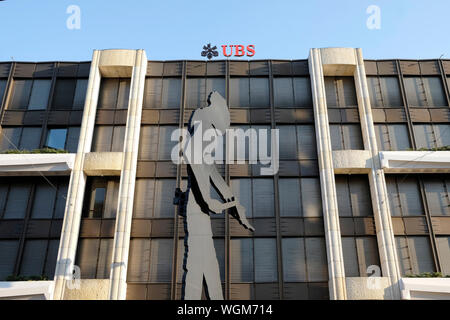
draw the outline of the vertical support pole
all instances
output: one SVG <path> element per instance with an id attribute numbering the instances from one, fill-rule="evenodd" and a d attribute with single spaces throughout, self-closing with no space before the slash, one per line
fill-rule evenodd
<path id="1" fill-rule="evenodd" d="M 329 128 L 323 69 L 320 49 L 310 49 L 309 65 L 311 80 L 311 84 L 313 99 L 316 135 L 322 198 L 326 245 L 328 261 L 329 285 L 330 299 L 335 300 L 346 300 L 346 294 L 345 275 L 341 239 L 336 191 L 332 158 L 332 151 Z"/>
<path id="2" fill-rule="evenodd" d="M 139 144 L 140 129 L 145 80 L 147 65 L 147 58 L 144 50 L 137 50 L 136 52 L 131 81 L 130 96 L 128 107 L 127 121 L 122 165 L 116 221 L 115 232 L 110 281 L 109 295 L 109 299 L 114 300 L 125 300 L 127 284 L 126 282 L 132 219 L 137 163 Z"/>
<path id="3" fill-rule="evenodd" d="M 365 149 L 370 151 L 373 165 L 368 177 L 371 191 L 371 195 L 377 234 L 377 239 L 383 276 L 389 277 L 391 294 L 390 299 L 400 299 L 400 291 L 398 282 L 400 275 L 395 244 L 392 221 L 388 204 L 388 197 L 384 172 L 380 164 L 379 156 L 374 125 L 372 115 L 368 88 L 363 58 L 361 49 L 355 49 L 356 58 L 355 81 L 355 86 L 358 99 L 358 104 L 361 126 Z"/>
<path id="4" fill-rule="evenodd" d="M 74 264 L 80 226 L 84 194 L 86 182 L 86 177 L 83 171 L 84 161 L 84 154 L 90 151 L 95 122 L 97 104 L 101 77 L 99 67 L 100 51 L 95 50 L 93 54 L 84 108 L 82 123 L 80 133 L 79 143 L 70 179 L 60 242 L 54 281 L 54 290 L 53 299 L 61 301 L 64 297 L 64 292 L 66 280 L 72 279 L 72 273 Z"/>

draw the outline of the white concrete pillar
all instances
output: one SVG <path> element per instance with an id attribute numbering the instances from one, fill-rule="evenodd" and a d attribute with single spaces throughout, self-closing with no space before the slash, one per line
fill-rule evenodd
<path id="1" fill-rule="evenodd" d="M 86 181 L 86 176 L 83 171 L 85 153 L 90 151 L 95 122 L 97 104 L 101 77 L 99 67 L 100 52 L 95 50 L 93 54 L 85 102 L 78 147 L 73 168 L 70 179 L 63 223 L 54 280 L 54 290 L 53 299 L 59 300 L 64 298 L 64 292 L 66 284 L 66 280 L 72 279 L 72 274 L 75 258 L 82 211 L 84 194 Z"/>
<path id="2" fill-rule="evenodd" d="M 372 115 L 368 88 L 363 57 L 361 49 L 355 49 L 356 63 L 356 67 L 354 76 L 355 80 L 355 86 L 358 99 L 358 106 L 361 126 L 365 149 L 370 151 L 372 160 L 373 166 L 369 174 L 369 179 L 373 209 L 377 233 L 377 239 L 383 276 L 388 277 L 390 281 L 391 299 L 400 299 L 400 290 L 398 281 L 400 277 L 398 262 L 392 223 L 388 202 L 388 196 L 384 172 L 381 167 Z"/>
<path id="3" fill-rule="evenodd" d="M 132 71 L 130 93 L 130 97 L 128 107 L 127 121 L 120 183 L 115 232 L 111 271 L 109 294 L 109 298 L 115 300 L 122 300 L 126 299 L 126 290 L 127 286 L 126 281 L 130 239 L 134 197 L 135 184 L 141 120 L 143 99 L 146 73 L 147 69 L 147 58 L 144 50 L 137 50 Z"/>
<path id="4" fill-rule="evenodd" d="M 329 285 L 330 299 L 335 300 L 341 300 L 346 299 L 345 275 L 341 239 L 336 191 L 334 174 L 332 156 L 332 150 L 330 137 L 328 116 L 321 51 L 320 49 L 311 49 L 309 59 L 309 64 L 314 110 L 315 125 L 321 187 L 326 246 L 328 261 Z"/>

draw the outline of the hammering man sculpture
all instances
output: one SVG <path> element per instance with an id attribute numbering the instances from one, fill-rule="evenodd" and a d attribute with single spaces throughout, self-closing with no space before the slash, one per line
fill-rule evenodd
<path id="1" fill-rule="evenodd" d="M 184 273 L 183 278 L 182 299 L 189 300 L 197 300 L 201 299 L 203 280 L 206 284 L 206 291 L 208 298 L 215 300 L 222 300 L 223 296 L 221 284 L 219 267 L 212 236 L 210 214 L 219 214 L 228 208 L 230 213 L 244 228 L 254 231 L 253 227 L 248 222 L 245 215 L 245 209 L 238 202 L 234 196 L 231 189 L 218 171 L 214 163 L 208 164 L 203 161 L 196 163 L 191 162 L 187 163 L 188 185 L 186 193 L 177 188 L 173 204 L 178 204 L 179 214 L 184 217 L 185 239 L 185 249 L 183 265 Z M 230 114 L 225 100 L 218 92 L 214 91 L 209 94 L 207 107 L 196 109 L 192 114 L 188 126 L 189 133 L 188 138 L 192 141 L 202 141 L 194 139 L 197 134 L 203 136 L 203 130 L 215 129 L 222 136 L 230 126 Z M 211 185 L 216 189 L 223 202 L 216 199 L 211 198 L 210 190 Z M 193 127 L 200 122 L 200 129 Z"/>

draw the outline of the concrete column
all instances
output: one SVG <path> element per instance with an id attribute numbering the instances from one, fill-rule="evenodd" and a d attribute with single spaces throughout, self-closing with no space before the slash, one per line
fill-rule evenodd
<path id="1" fill-rule="evenodd" d="M 358 104 L 361 126 L 365 149 L 370 151 L 373 165 L 369 175 L 370 188 L 377 233 L 377 239 L 383 276 L 388 277 L 390 281 L 391 299 L 400 299 L 400 290 L 398 282 L 400 276 L 391 217 L 388 202 L 388 197 L 384 173 L 381 167 L 372 115 L 368 88 L 363 57 L 361 49 L 355 49 L 356 67 L 354 76 L 355 80 L 355 86 L 358 99 Z"/>
<path id="2" fill-rule="evenodd" d="M 346 299 L 345 275 L 341 239 L 336 191 L 333 167 L 332 154 L 326 98 L 322 60 L 320 49 L 311 49 L 309 59 L 309 64 L 314 111 L 317 147 L 321 185 L 324 224 L 328 263 L 329 283 L 330 299 L 335 300 L 341 300 Z"/>
<path id="3" fill-rule="evenodd" d="M 119 191 L 119 198 L 118 202 L 114 242 L 109 293 L 109 298 L 115 300 L 122 300 L 126 299 L 126 290 L 127 286 L 126 281 L 130 239 L 134 197 L 139 140 L 142 109 L 147 61 L 146 55 L 144 50 L 137 50 L 132 73 L 129 104 L 128 109 L 123 158 Z"/>
<path id="4" fill-rule="evenodd" d="M 64 298 L 64 293 L 66 280 L 72 279 L 72 272 L 75 259 L 83 202 L 86 180 L 86 176 L 83 171 L 85 153 L 90 151 L 95 122 L 97 104 L 101 77 L 99 67 L 100 52 L 96 50 L 93 54 L 85 102 L 78 147 L 73 168 L 70 179 L 64 216 L 54 281 L 55 288 L 54 289 L 53 299 L 59 300 Z"/>

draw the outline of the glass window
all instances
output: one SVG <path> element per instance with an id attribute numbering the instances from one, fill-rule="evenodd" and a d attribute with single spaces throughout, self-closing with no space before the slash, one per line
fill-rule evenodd
<path id="1" fill-rule="evenodd" d="M 294 96 L 293 83 L 293 79 L 289 77 L 284 77 L 280 78 L 273 78 L 274 90 L 274 102 L 276 107 L 294 107 Z"/>
<path id="2" fill-rule="evenodd" d="M 0 80 L 0 105 L 3 98 L 4 94 L 6 90 L 7 80 L 1 79 Z"/>
<path id="3" fill-rule="evenodd" d="M 52 104 L 53 108 L 60 109 L 72 109 L 73 101 L 77 83 L 77 79 L 57 79 L 55 87 L 55 90 Z"/>
<path id="4" fill-rule="evenodd" d="M 173 204 L 173 199 L 174 191 L 176 187 L 176 179 L 159 179 L 155 181 L 155 186 L 154 217 L 157 218 L 174 218 L 175 210 Z"/>
<path id="5" fill-rule="evenodd" d="M 414 124 L 414 131 L 416 140 L 416 144 L 418 149 L 425 149 L 429 150 L 435 148 L 450 146 L 450 125 L 446 124 Z"/>
<path id="6" fill-rule="evenodd" d="M 30 150 L 38 149 L 40 144 L 41 131 L 41 127 L 2 127 L 1 151 L 18 149 L 21 150 Z"/>
<path id="7" fill-rule="evenodd" d="M 110 271 L 112 260 L 112 253 L 113 239 L 80 239 L 78 243 L 76 263 L 80 268 L 82 279 L 108 279 L 110 275 Z"/>
<path id="8" fill-rule="evenodd" d="M 441 179 L 441 178 L 428 176 L 423 179 L 427 203 L 429 212 L 433 216 L 450 216 L 450 206 L 448 189 L 450 181 Z"/>
<path id="9" fill-rule="evenodd" d="M 359 124 L 330 124 L 330 133 L 332 148 L 334 150 L 363 150 L 364 148 L 362 138 L 361 128 Z"/>
<path id="10" fill-rule="evenodd" d="M 279 178 L 279 194 L 280 216 L 296 216 L 300 217 L 302 213 L 301 212 L 300 180 L 293 178 Z"/>
<path id="11" fill-rule="evenodd" d="M 253 189 L 253 217 L 274 217 L 274 192 L 273 179 L 261 178 L 263 179 L 252 179 Z"/>
<path id="12" fill-rule="evenodd" d="M 96 126 L 94 132 L 92 147 L 92 152 L 121 152 L 123 151 L 125 132 L 125 126 Z"/>
<path id="13" fill-rule="evenodd" d="M 223 78 L 206 78 L 206 98 L 212 91 L 216 91 L 221 94 L 222 97 L 226 99 L 225 83 L 225 79 Z"/>
<path id="14" fill-rule="evenodd" d="M 302 282 L 306 281 L 306 268 L 305 249 L 304 238 L 283 238 L 282 241 L 283 272 L 283 278 L 285 282 Z"/>
<path id="15" fill-rule="evenodd" d="M 419 185 L 417 178 L 413 176 L 399 176 L 387 175 L 386 180 L 391 216 L 419 216 L 424 214 Z"/>
<path id="16" fill-rule="evenodd" d="M 193 109 L 206 106 L 206 82 L 205 78 L 190 78 L 186 80 L 187 100 L 186 104 L 188 108 L 193 108 Z"/>
<path id="17" fill-rule="evenodd" d="M 0 280 L 6 280 L 7 277 L 13 274 L 16 259 L 19 246 L 19 240 L 0 240 Z"/>
<path id="18" fill-rule="evenodd" d="M 406 95 L 408 100 L 409 105 L 415 107 L 437 107 L 448 106 L 441 78 L 439 77 L 405 77 L 404 79 Z"/>
<path id="19" fill-rule="evenodd" d="M 27 240 L 25 243 L 24 251 L 20 270 L 20 274 L 26 276 L 38 276 L 44 274 L 44 266 L 48 241 L 49 240 Z"/>
<path id="20" fill-rule="evenodd" d="M 307 267 L 307 277 L 309 282 L 318 281 L 328 281 L 328 267 L 326 250 L 325 239 L 323 238 L 305 238 L 305 242 Z"/>
<path id="21" fill-rule="evenodd" d="M 401 124 L 375 124 L 375 130 L 378 148 L 381 151 L 399 151 L 408 150 L 411 148 L 408 131 L 407 125 Z"/>
<path id="22" fill-rule="evenodd" d="M 294 77 L 293 80 L 294 86 L 294 90 L 295 106 L 300 107 L 312 107 L 313 103 L 312 104 L 312 100 L 311 81 L 309 77 Z"/>
<path id="23" fill-rule="evenodd" d="M 161 107 L 165 109 L 177 109 L 180 107 L 181 95 L 181 79 L 175 78 L 163 78 L 162 97 L 162 103 Z"/>
<path id="24" fill-rule="evenodd" d="M 22 132 L 19 149 L 24 150 L 33 150 L 39 148 L 40 144 L 41 132 L 42 131 L 41 127 L 23 127 Z"/>
<path id="25" fill-rule="evenodd" d="M 253 261 L 253 241 L 249 237 L 244 239 L 231 239 L 231 282 L 254 282 L 254 274 L 253 270 L 254 266 Z"/>
<path id="26" fill-rule="evenodd" d="M 381 268 L 378 251 L 377 242 L 375 237 L 342 237 L 342 244 L 344 260 L 345 274 L 346 277 L 367 277 L 369 274 L 367 269 L 371 266 L 377 266 Z"/>
<path id="27" fill-rule="evenodd" d="M 1 151 L 12 150 L 18 148 L 19 148 L 20 142 L 20 138 L 22 131 L 22 127 L 2 127 L 1 130 L 1 137 L 2 135 L 1 144 Z"/>
<path id="28" fill-rule="evenodd" d="M 172 273 L 172 263 L 173 241 L 172 239 L 151 239 L 150 261 L 150 265 L 149 282 L 170 282 Z"/>
<path id="29" fill-rule="evenodd" d="M 171 155 L 173 147 L 177 145 L 178 141 L 173 141 L 171 140 L 171 136 L 174 131 L 178 129 L 178 127 L 174 126 L 160 126 L 159 128 L 159 132 L 158 155 L 158 160 L 171 160 Z"/>
<path id="30" fill-rule="evenodd" d="M 250 78 L 250 107 L 255 108 L 270 108 L 269 90 L 269 82 L 267 78 Z"/>
<path id="31" fill-rule="evenodd" d="M 75 109 L 83 109 L 85 101 L 86 93 L 88 85 L 88 79 L 77 79 L 72 108 Z"/>
<path id="32" fill-rule="evenodd" d="M 343 217 L 346 216 L 353 217 L 362 216 L 373 216 L 370 193 L 370 190 L 367 176 L 363 175 L 335 175 L 336 185 L 336 190 L 337 194 L 339 215 Z"/>
<path id="33" fill-rule="evenodd" d="M 67 133 L 67 129 L 49 129 L 45 146 L 54 149 L 61 149 L 61 150 L 65 149 L 66 139 Z"/>
<path id="34" fill-rule="evenodd" d="M 448 236 L 441 236 L 436 238 L 437 248 L 437 250 L 439 254 L 439 256 L 442 272 L 444 275 L 449 276 L 450 274 L 450 237 Z"/>
<path id="35" fill-rule="evenodd" d="M 56 188 L 47 183 L 41 183 L 35 186 L 34 198 L 31 215 L 32 219 L 51 219 L 53 215 L 54 204 L 56 195 Z"/>
<path id="36" fill-rule="evenodd" d="M 154 195 L 155 187 L 155 179 L 137 179 L 135 187 L 134 210 L 134 218 L 152 218 L 154 213 L 153 207 L 155 200 L 155 193 Z"/>
<path id="37" fill-rule="evenodd" d="M 250 94 L 249 78 L 230 78 L 230 107 L 235 108 L 248 108 L 250 105 Z"/>
<path id="38" fill-rule="evenodd" d="M 413 274 L 419 274 L 425 272 L 434 272 L 436 271 L 432 255 L 430 240 L 427 236 L 410 236 L 406 237 L 402 236 L 396 236 L 395 238 L 396 242 L 397 254 L 399 261 L 400 271 L 403 276 Z"/>
<path id="39" fill-rule="evenodd" d="M 157 160 L 159 128 L 158 126 L 143 125 L 141 127 L 139 145 L 139 159 L 146 160 Z"/>
<path id="40" fill-rule="evenodd" d="M 31 92 L 31 94 L 28 106 L 28 110 L 43 110 L 47 108 L 49 96 L 51 85 L 51 80 L 34 80 Z"/>
<path id="41" fill-rule="evenodd" d="M 31 185 L 26 183 L 14 183 L 16 184 L 10 185 L 7 204 L 6 205 L 3 217 L 5 219 L 24 219 L 28 203 L 28 201 L 31 189 Z"/>
<path id="42" fill-rule="evenodd" d="M 12 96 L 10 104 L 9 109 L 26 109 L 28 108 L 28 104 L 31 92 L 31 89 L 33 81 L 31 80 L 14 80 L 13 85 L 13 89 Z"/>
<path id="43" fill-rule="evenodd" d="M 245 208 L 246 212 L 246 217 L 250 218 L 253 217 L 252 193 L 252 180 L 249 178 L 241 178 L 239 179 L 231 179 L 231 184 L 234 195 L 241 205 Z"/>
<path id="44" fill-rule="evenodd" d="M 380 77 L 368 76 L 367 79 L 368 86 L 370 99 L 372 108 L 380 108 L 399 107 L 403 105 L 402 100 L 398 79 L 395 77 Z"/>
<path id="45" fill-rule="evenodd" d="M 130 89 L 130 79 L 108 78 L 103 78 L 101 84 L 99 97 L 98 108 L 101 109 L 128 109 L 128 104 Z"/>
<path id="46" fill-rule="evenodd" d="M 80 131 L 80 127 L 69 127 L 68 130 L 66 146 L 66 150 L 71 153 L 76 153 L 77 151 L 79 139 Z"/>
<path id="47" fill-rule="evenodd" d="M 338 108 L 351 107 L 357 107 L 357 101 L 355 85 L 353 77 L 325 77 L 325 85 L 327 106 L 333 108 L 340 107 Z"/>
<path id="48" fill-rule="evenodd" d="M 255 263 L 255 282 L 278 282 L 277 261 L 276 238 L 255 238 L 254 241 L 254 251 Z"/>

